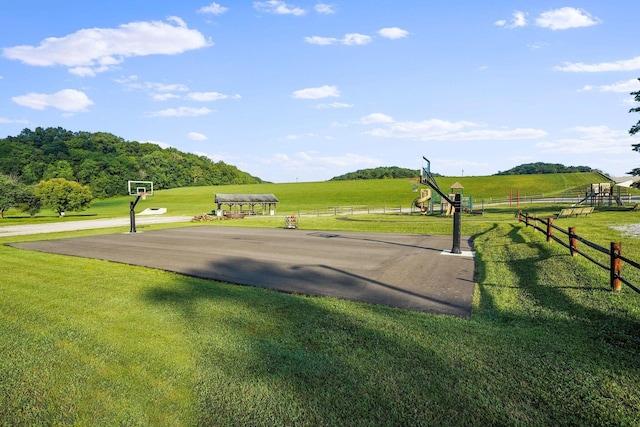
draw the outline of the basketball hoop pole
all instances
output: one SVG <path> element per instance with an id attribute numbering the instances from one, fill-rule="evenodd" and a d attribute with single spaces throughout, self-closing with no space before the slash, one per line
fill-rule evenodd
<path id="1" fill-rule="evenodd" d="M 130 233 L 136 233 L 135 214 L 135 208 L 138 202 L 142 196 L 143 195 L 139 193 L 136 197 L 135 201 L 130 202 Z"/>
<path id="2" fill-rule="evenodd" d="M 461 193 L 456 193 L 453 199 L 440 190 L 437 183 L 430 170 L 430 162 L 424 155 L 423 158 L 428 166 L 421 169 L 421 183 L 430 187 L 435 191 L 454 208 L 453 228 L 452 237 L 453 239 L 451 253 L 454 254 L 461 254 L 460 244 L 461 242 Z"/>
<path id="3" fill-rule="evenodd" d="M 135 208 L 140 199 L 145 200 L 147 196 L 153 196 L 154 193 L 153 188 L 153 181 L 140 181 L 128 180 L 127 186 L 128 190 L 128 194 L 131 196 L 135 196 L 135 200 L 130 203 L 130 233 L 136 233 L 135 214 Z"/>

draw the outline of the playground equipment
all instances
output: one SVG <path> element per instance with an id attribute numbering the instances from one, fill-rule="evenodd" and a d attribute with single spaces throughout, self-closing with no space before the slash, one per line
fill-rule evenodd
<path id="1" fill-rule="evenodd" d="M 576 206 L 589 201 L 590 206 L 603 206 L 607 199 L 610 207 L 614 200 L 619 207 L 623 205 L 620 194 L 620 186 L 617 186 L 617 195 L 614 195 L 612 183 L 592 183 L 590 189 L 586 193 L 585 197 L 572 206 Z"/>
<path id="2" fill-rule="evenodd" d="M 420 189 L 420 196 L 415 199 L 412 204 L 419 209 L 421 214 L 424 215 L 437 213 L 438 209 L 441 215 L 452 216 L 454 213 L 454 206 L 445 199 L 441 198 L 438 194 L 432 194 L 431 189 Z M 464 188 L 459 182 L 455 182 L 451 187 L 447 197 L 452 200 L 456 197 L 456 193 L 460 193 L 461 199 L 461 211 L 473 214 L 483 214 L 482 210 L 478 211 L 474 211 L 473 196 L 464 196 L 463 193 Z"/>
<path id="3" fill-rule="evenodd" d="M 145 200 L 147 196 L 153 196 L 154 193 L 153 188 L 153 181 L 138 181 L 128 180 L 128 192 L 130 196 L 134 196 L 136 197 L 134 201 L 130 202 L 130 233 L 136 233 L 135 214 L 135 208 L 140 199 Z"/>
<path id="4" fill-rule="evenodd" d="M 462 252 L 460 248 L 461 236 L 461 213 L 462 209 L 461 205 L 462 193 L 457 193 L 453 194 L 453 198 L 441 191 L 435 179 L 430 171 L 430 162 L 427 158 L 423 156 L 423 159 L 427 164 L 421 168 L 420 175 L 420 181 L 421 183 L 430 187 L 446 201 L 451 207 L 453 215 L 453 239 L 451 253 L 454 254 L 461 254 Z"/>
<path id="5" fill-rule="evenodd" d="M 420 189 L 420 197 L 416 198 L 413 202 L 414 206 L 420 209 L 421 214 L 426 215 L 430 210 L 430 202 L 432 198 L 432 194 L 430 189 Z"/>

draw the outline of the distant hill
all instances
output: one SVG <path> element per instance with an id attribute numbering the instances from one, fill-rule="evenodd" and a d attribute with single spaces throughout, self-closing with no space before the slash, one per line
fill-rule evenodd
<path id="1" fill-rule="evenodd" d="M 262 183 L 262 180 L 221 161 L 215 163 L 207 157 L 182 152 L 174 148 L 162 148 L 156 144 L 127 141 L 109 133 L 72 132 L 61 128 L 38 128 L 33 131 L 25 128 L 19 135 L 0 139 L 0 174 L 16 177 L 24 184 L 35 184 L 42 180 L 58 177 L 76 181 L 83 185 L 88 185 L 96 199 L 126 194 L 128 180 L 154 181 L 154 190 L 193 186 Z"/>
<path id="2" fill-rule="evenodd" d="M 382 179 L 405 178 L 416 178 L 420 176 L 420 171 L 393 166 L 391 167 L 380 167 L 360 170 L 331 178 L 329 181 L 361 180 L 366 179 Z"/>
<path id="3" fill-rule="evenodd" d="M 537 163 L 522 164 L 506 171 L 500 172 L 494 175 L 518 175 L 541 174 L 569 173 L 584 172 L 598 172 L 598 171 L 586 166 L 570 166 L 568 167 L 561 164 L 557 164 L 537 162 Z"/>

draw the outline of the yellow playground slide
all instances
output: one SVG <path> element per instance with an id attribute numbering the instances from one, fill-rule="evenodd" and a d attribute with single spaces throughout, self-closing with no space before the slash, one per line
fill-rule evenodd
<path id="1" fill-rule="evenodd" d="M 429 201 L 432 196 L 430 189 L 420 189 L 420 196 L 414 200 L 414 206 L 420 209 L 421 214 L 427 214 L 429 210 Z"/>

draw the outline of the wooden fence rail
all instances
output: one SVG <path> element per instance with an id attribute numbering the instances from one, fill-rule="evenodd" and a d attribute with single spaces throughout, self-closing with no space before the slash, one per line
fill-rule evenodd
<path id="1" fill-rule="evenodd" d="M 577 235 L 575 227 L 570 227 L 566 230 L 555 225 L 553 217 L 541 218 L 518 211 L 518 222 L 524 222 L 526 227 L 530 226 L 539 231 L 545 233 L 547 242 L 554 241 L 569 249 L 571 256 L 581 255 L 593 263 L 610 272 L 610 284 L 612 291 L 620 291 L 622 283 L 624 283 L 636 292 L 640 294 L 640 288 L 622 277 L 622 266 L 623 262 L 630 266 L 640 270 L 640 263 L 627 258 L 622 255 L 622 244 L 619 242 L 611 242 L 609 248 L 604 247 L 583 238 Z M 579 248 L 578 243 L 579 242 L 596 251 L 608 255 L 608 263 L 601 262 Z M 565 241 L 554 234 L 555 230 L 566 236 Z M 544 227 L 538 225 L 540 222 Z"/>

